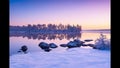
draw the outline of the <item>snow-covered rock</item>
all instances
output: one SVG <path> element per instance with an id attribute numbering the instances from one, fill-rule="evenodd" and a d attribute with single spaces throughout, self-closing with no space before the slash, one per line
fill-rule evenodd
<path id="1" fill-rule="evenodd" d="M 57 48 L 59 46 L 55 45 L 57 44 L 51 43 L 49 44 L 50 48 Z"/>
<path id="2" fill-rule="evenodd" d="M 76 44 L 78 47 L 83 45 L 84 42 L 79 40 L 80 39 L 76 39 L 72 42 L 76 43 Z"/>
<path id="3" fill-rule="evenodd" d="M 80 39 L 76 39 L 73 41 L 71 41 L 67 43 L 67 46 L 68 48 L 79 47 L 83 45 L 84 42 L 85 44 L 85 42 L 78 40 Z"/>
<path id="4" fill-rule="evenodd" d="M 69 48 L 78 47 L 78 45 L 73 41 L 71 41 L 67 43 L 67 47 Z"/>
<path id="5" fill-rule="evenodd" d="M 40 48 L 41 46 L 41 49 L 46 49 L 47 51 L 50 47 L 49 44 L 45 43 L 46 42 L 41 42 L 39 45 Z"/>

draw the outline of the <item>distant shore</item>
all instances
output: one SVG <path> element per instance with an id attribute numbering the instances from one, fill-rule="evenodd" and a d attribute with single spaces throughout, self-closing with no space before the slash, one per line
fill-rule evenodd
<path id="1" fill-rule="evenodd" d="M 82 30 L 82 32 L 91 32 L 94 33 L 92 32 L 99 33 L 110 33 L 112 31 L 109 29 L 95 29 L 91 30 Z"/>
<path id="2" fill-rule="evenodd" d="M 83 28 L 83 31 L 111 31 L 111 29 L 88 29 L 84 30 Z"/>

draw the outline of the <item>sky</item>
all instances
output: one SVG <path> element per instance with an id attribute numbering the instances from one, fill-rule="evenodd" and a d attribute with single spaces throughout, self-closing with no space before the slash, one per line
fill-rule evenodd
<path id="1" fill-rule="evenodd" d="M 73 25 L 77 25 L 77 24 L 82 26 L 82 29 L 110 29 L 110 9 L 110 0 L 10 0 L 10 11 L 10 25 L 15 25 L 13 26 L 19 25 L 19 26 L 31 24 L 33 25 L 34 24 L 58 24 L 56 25 L 61 24 L 66 25 L 68 24 Z"/>

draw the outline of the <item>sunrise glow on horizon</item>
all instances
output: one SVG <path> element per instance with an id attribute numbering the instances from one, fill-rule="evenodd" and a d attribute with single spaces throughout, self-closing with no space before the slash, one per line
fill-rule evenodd
<path id="1" fill-rule="evenodd" d="M 58 24 L 56 25 L 61 24 L 65 25 L 69 24 L 72 25 L 76 25 L 78 24 L 82 26 L 82 29 L 110 29 L 110 0 L 10 0 L 10 25 L 19 25 L 19 26 L 31 24 Z"/>

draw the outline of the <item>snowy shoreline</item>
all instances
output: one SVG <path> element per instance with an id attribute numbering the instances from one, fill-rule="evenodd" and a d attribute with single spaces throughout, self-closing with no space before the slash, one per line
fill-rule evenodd
<path id="1" fill-rule="evenodd" d="M 69 49 L 64 52 L 57 52 L 53 51 L 49 52 L 30 52 L 29 54 L 29 52 L 26 54 L 18 54 L 10 56 L 10 68 L 82 68 L 80 67 L 85 68 L 104 68 L 102 67 L 106 68 L 110 68 L 110 51 L 99 50 L 87 48 L 72 48 L 70 49 Z"/>

